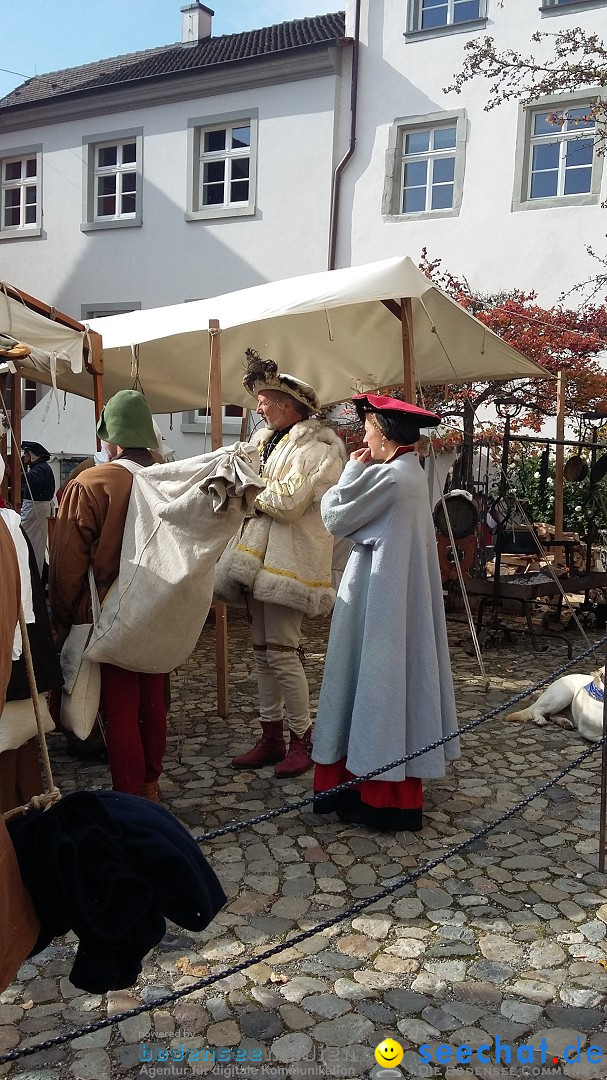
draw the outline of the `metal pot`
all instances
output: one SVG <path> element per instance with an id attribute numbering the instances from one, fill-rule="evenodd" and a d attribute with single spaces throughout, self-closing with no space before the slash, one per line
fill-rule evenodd
<path id="1" fill-rule="evenodd" d="M 564 479 L 571 482 L 578 482 L 584 480 L 588 474 L 588 464 L 586 459 L 580 455 L 575 455 L 568 459 L 564 466 L 563 473 Z"/>
<path id="2" fill-rule="evenodd" d="M 475 532 L 479 518 L 478 509 L 470 493 L 461 489 L 456 489 L 445 495 L 445 510 L 442 501 L 437 502 L 433 511 L 433 517 L 435 528 L 444 536 L 449 537 L 449 532 L 446 517 L 448 515 L 454 539 L 460 539 L 470 536 Z"/>

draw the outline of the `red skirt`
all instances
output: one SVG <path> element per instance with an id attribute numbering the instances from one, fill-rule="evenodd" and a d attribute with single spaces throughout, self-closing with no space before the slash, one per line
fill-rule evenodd
<path id="1" fill-rule="evenodd" d="M 407 810 L 414 809 L 421 809 L 423 805 L 423 792 L 421 779 L 413 777 L 401 781 L 365 780 L 358 783 L 351 790 L 359 791 L 361 802 L 376 808 L 391 808 Z M 345 768 L 346 758 L 339 761 L 331 764 L 316 764 L 314 775 L 314 792 L 322 792 L 354 779 L 354 775 Z"/>

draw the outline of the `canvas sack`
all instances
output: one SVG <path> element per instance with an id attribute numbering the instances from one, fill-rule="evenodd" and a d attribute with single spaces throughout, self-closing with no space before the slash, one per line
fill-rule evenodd
<path id="1" fill-rule="evenodd" d="M 98 596 L 91 567 L 89 567 L 89 583 L 92 599 L 93 624 L 76 624 L 72 626 L 61 651 L 60 660 L 64 682 L 61 699 L 60 720 L 62 727 L 71 732 L 79 739 L 84 741 L 91 734 L 98 714 L 101 690 L 101 676 L 99 663 L 91 660 L 83 655 L 90 638 L 94 624 L 98 625 L 101 612 Z"/>
<path id="2" fill-rule="evenodd" d="M 14 700 L 6 703 L 0 717 L 0 753 L 10 750 L 15 750 L 24 745 L 31 739 L 38 736 L 38 727 L 32 698 Z M 46 700 L 43 696 L 39 695 L 40 714 L 45 734 L 53 730 L 55 726 L 49 712 Z"/>
<path id="3" fill-rule="evenodd" d="M 235 535 L 247 514 L 253 513 L 253 502 L 265 482 L 259 478 L 259 451 L 251 444 L 240 443 L 191 458 L 143 468 L 125 459 L 117 462 L 134 474 L 123 537 L 118 578 L 105 597 L 98 624 L 94 625 L 84 659 L 114 664 L 124 669 L 147 673 L 167 673 L 184 664 L 198 641 L 212 601 L 215 565 L 228 542 Z"/>

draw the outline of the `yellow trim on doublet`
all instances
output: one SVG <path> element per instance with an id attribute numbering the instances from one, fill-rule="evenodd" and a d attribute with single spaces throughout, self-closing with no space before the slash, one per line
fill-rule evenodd
<path id="1" fill-rule="evenodd" d="M 264 564 L 262 569 L 267 572 L 274 575 L 289 578 L 300 583 L 312 588 L 324 588 L 331 589 L 333 584 L 329 581 L 310 581 L 302 578 L 294 573 L 281 569 L 269 566 Z M 263 553 L 239 543 L 236 550 L 244 552 L 257 558 L 263 561 Z"/>
<path id="2" fill-rule="evenodd" d="M 247 554 L 254 556 L 262 561 L 263 559 L 263 552 L 257 550 L 247 546 L 239 542 L 236 549 L 237 551 L 241 551 Z"/>
<path id="3" fill-rule="evenodd" d="M 273 575 L 289 578 L 312 588 L 332 588 L 331 582 L 323 581 L 308 581 L 291 572 L 277 568 L 271 567 L 264 565 L 263 570 Z"/>

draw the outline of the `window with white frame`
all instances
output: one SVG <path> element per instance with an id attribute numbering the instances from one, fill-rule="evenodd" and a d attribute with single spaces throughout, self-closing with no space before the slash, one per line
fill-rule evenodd
<path id="1" fill-rule="evenodd" d="M 540 107 L 524 110 L 520 116 L 517 149 L 516 184 L 520 186 L 520 198 L 515 190 L 514 209 L 534 207 L 596 203 L 599 199 L 602 170 L 602 156 L 598 154 L 595 143 L 596 133 L 595 107 L 591 97 L 585 98 L 578 95 L 567 101 L 547 102 Z"/>
<path id="2" fill-rule="evenodd" d="M 95 147 L 95 220 L 111 218 L 134 218 L 136 210 L 136 188 L 137 184 L 136 161 L 136 141 L 127 140 Z"/>
<path id="3" fill-rule="evenodd" d="M 89 229 L 140 225 L 142 220 L 141 211 L 142 164 L 142 128 L 131 131 L 109 133 L 104 136 L 89 136 L 84 139 L 84 188 L 83 229 Z"/>
<path id="4" fill-rule="evenodd" d="M 22 406 L 24 412 L 28 412 L 32 410 L 37 403 L 38 397 L 38 385 L 34 380 L 24 379 L 23 384 Z"/>
<path id="5" fill-rule="evenodd" d="M 249 215 L 255 212 L 255 191 L 257 124 L 256 115 L 233 115 L 216 118 L 213 122 L 199 119 L 189 121 L 189 191 L 186 219 L 225 216 Z"/>
<path id="6" fill-rule="evenodd" d="M 0 215 L 0 235 L 39 234 L 41 226 L 41 147 L 32 147 L 18 150 L 3 156 L 0 162 Z"/>
<path id="7" fill-rule="evenodd" d="M 181 431 L 187 433 L 206 434 L 211 435 L 211 415 L 210 408 L 205 407 L 182 413 Z M 229 404 L 222 407 L 222 429 L 225 434 L 240 434 L 243 416 L 243 407 Z"/>
<path id="8" fill-rule="evenodd" d="M 446 27 L 456 27 L 461 24 L 466 24 L 484 19 L 486 15 L 486 0 L 410 0 L 409 31 L 420 31 L 433 30 Z"/>
<path id="9" fill-rule="evenodd" d="M 397 219 L 423 215 L 441 216 L 458 212 L 462 197 L 466 125 L 463 110 L 452 114 L 439 113 L 424 117 L 414 117 L 398 120 L 391 126 L 384 193 L 383 212 L 388 218 Z"/>

